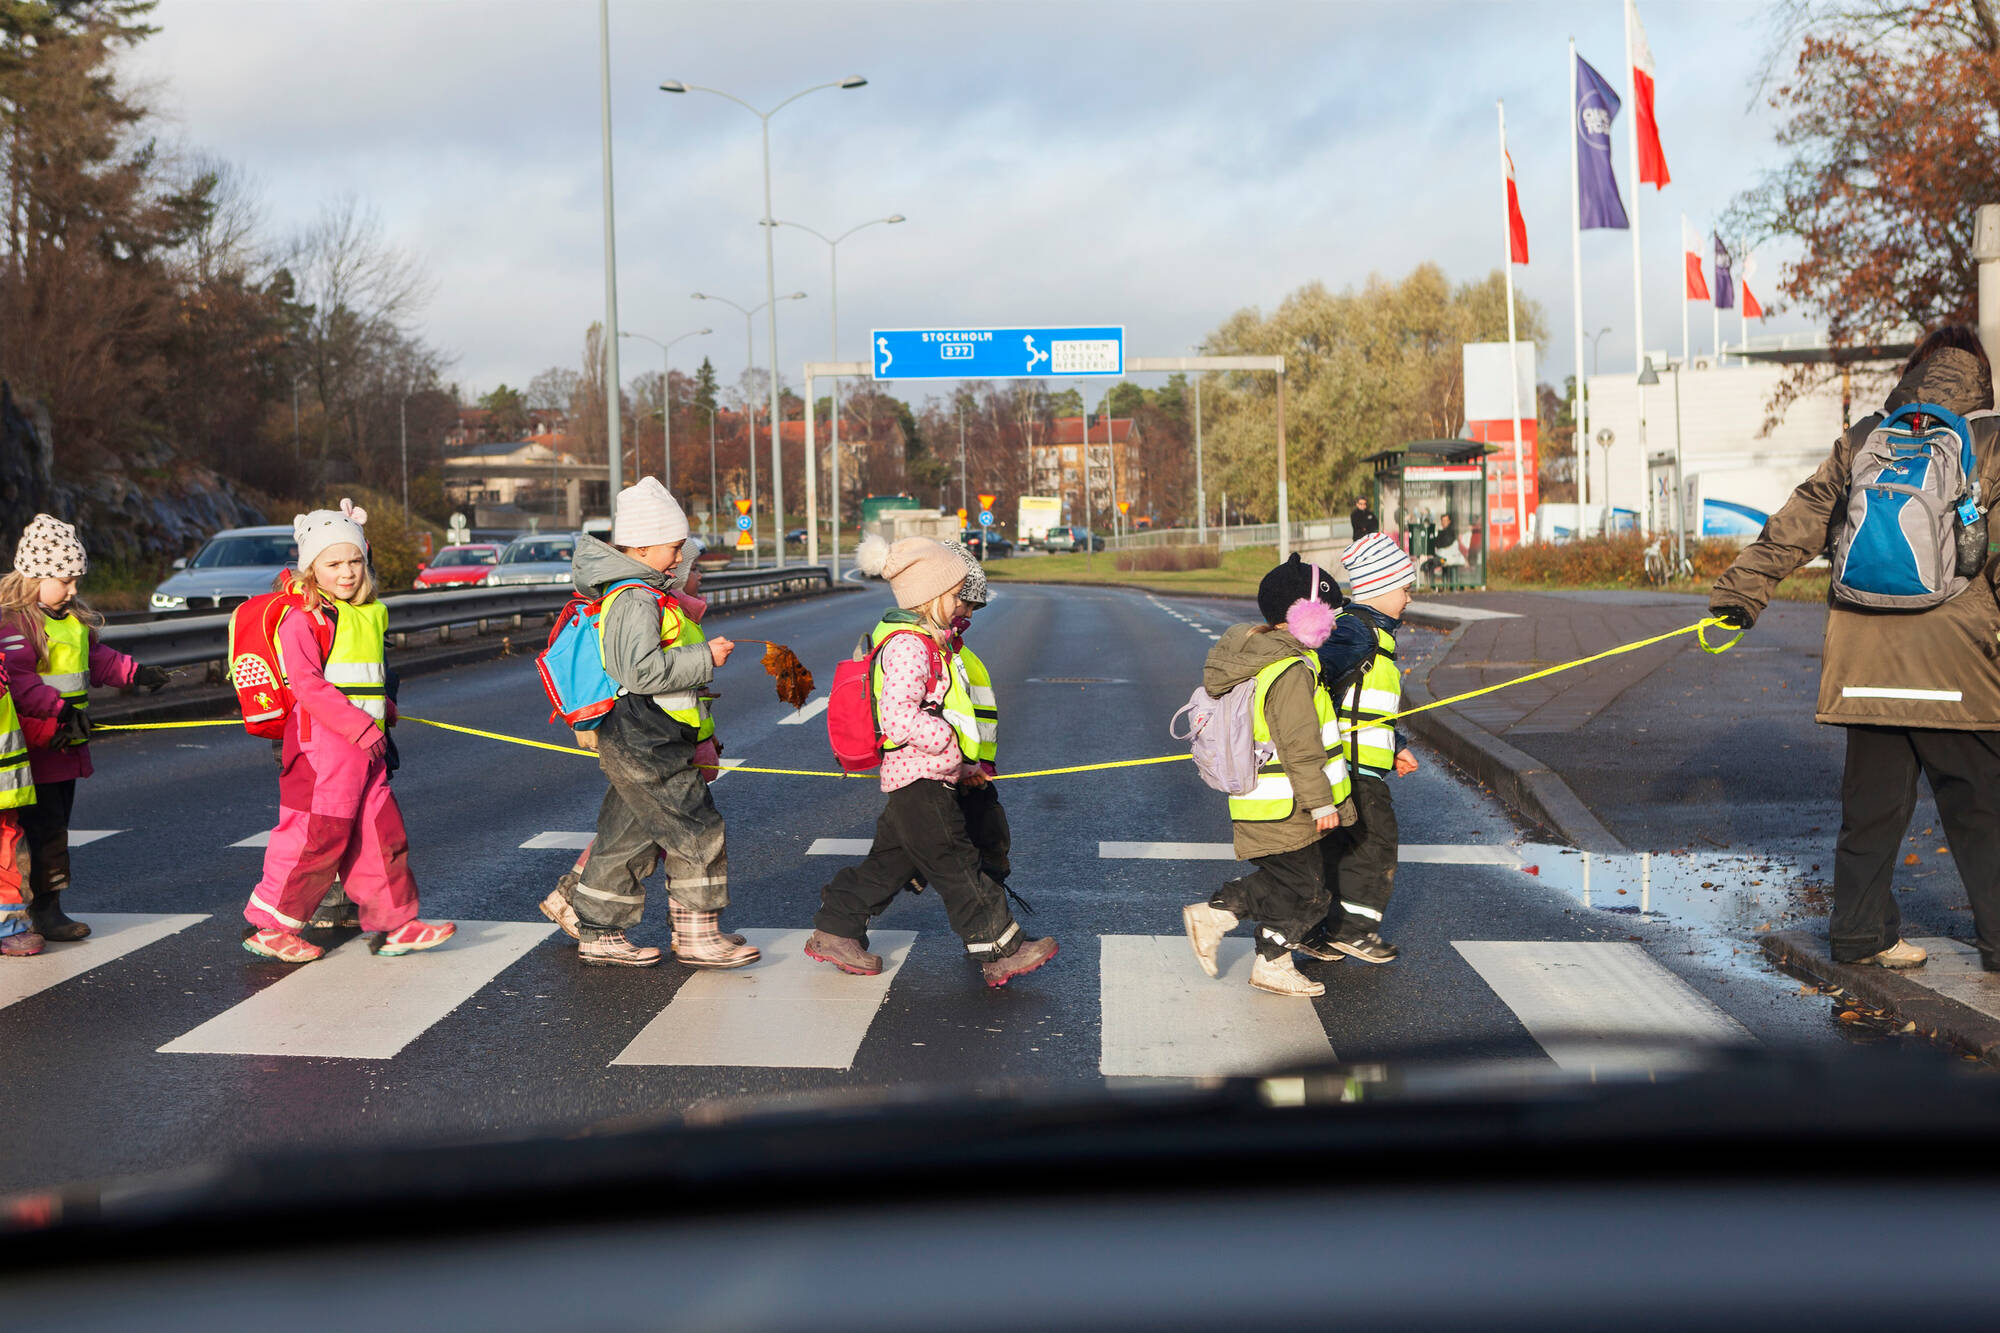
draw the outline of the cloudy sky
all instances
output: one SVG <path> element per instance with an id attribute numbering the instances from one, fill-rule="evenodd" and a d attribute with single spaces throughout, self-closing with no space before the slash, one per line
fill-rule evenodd
<path id="1" fill-rule="evenodd" d="M 1345 3 L 1157 2 L 681 3 L 611 0 L 612 74 L 621 323 L 660 338 L 712 325 L 676 350 L 677 366 L 711 356 L 726 383 L 746 364 L 741 316 L 688 298 L 698 288 L 754 306 L 764 295 L 758 120 L 722 98 L 657 92 L 668 77 L 722 88 L 760 106 L 849 73 L 868 77 L 866 89 L 812 93 L 771 120 L 775 213 L 830 233 L 897 211 L 909 222 L 865 231 L 841 246 L 841 353 L 861 359 L 869 327 L 1055 323 L 1123 323 L 1130 355 L 1178 355 L 1241 306 L 1269 307 L 1308 280 L 1339 288 L 1434 260 L 1456 279 L 1490 272 L 1502 252 L 1494 99 L 1504 97 L 1533 258 L 1516 280 L 1551 316 L 1540 375 L 1556 383 L 1572 368 L 1566 38 L 1623 90 L 1620 2 Z M 342 193 L 365 199 L 397 241 L 425 258 L 439 284 L 425 324 L 470 392 L 579 361 L 583 329 L 603 312 L 597 5 L 591 0 L 165 0 L 130 72 L 154 85 L 172 139 L 240 163 L 257 182 L 275 231 L 298 225 Z M 1674 184 L 1643 199 L 1649 346 L 1680 349 L 1679 213 L 1704 229 L 1733 196 L 1781 160 L 1756 86 L 1771 28 L 1766 5 L 1645 0 L 1642 9 L 1659 71 L 1658 112 Z M 827 249 L 808 235 L 779 232 L 777 289 L 810 297 L 781 307 L 779 355 L 789 381 L 830 350 Z M 1607 370 L 1632 364 L 1634 339 L 1628 234 L 1585 233 L 1585 318 Z M 626 343 L 625 377 L 659 364 L 653 347 Z M 1697 354 L 1711 345 L 1709 311 L 1695 306 Z M 1771 253 L 1757 285 L 1769 300 L 1780 254 Z M 1631 203 L 1621 115 L 1617 167 Z M 759 318 L 755 359 L 770 356 Z"/>

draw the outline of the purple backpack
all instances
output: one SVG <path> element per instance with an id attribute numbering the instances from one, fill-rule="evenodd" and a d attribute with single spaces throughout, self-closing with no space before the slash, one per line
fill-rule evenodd
<path id="1" fill-rule="evenodd" d="M 1254 677 L 1238 683 L 1219 699 L 1210 695 L 1204 686 L 1196 686 L 1187 703 L 1170 721 L 1169 732 L 1173 739 L 1190 742 L 1194 763 L 1203 781 L 1213 789 L 1234 796 L 1247 795 L 1256 785 L 1258 768 L 1275 753 L 1275 745 L 1258 746 L 1254 741 L 1252 710 L 1256 688 Z M 1185 735 L 1178 728 L 1183 716 L 1189 719 Z"/>

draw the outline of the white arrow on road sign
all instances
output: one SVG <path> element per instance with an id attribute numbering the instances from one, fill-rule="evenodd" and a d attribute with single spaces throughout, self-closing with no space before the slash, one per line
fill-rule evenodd
<path id="1" fill-rule="evenodd" d="M 1038 362 L 1049 360 L 1049 353 L 1045 351 L 1039 351 L 1034 347 L 1034 335 L 1025 335 L 1023 340 L 1027 350 L 1029 359 L 1024 373 L 1032 373 Z"/>

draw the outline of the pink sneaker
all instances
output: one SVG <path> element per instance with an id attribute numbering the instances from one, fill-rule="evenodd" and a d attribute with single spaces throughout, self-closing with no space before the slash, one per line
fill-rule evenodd
<path id="1" fill-rule="evenodd" d="M 320 958 L 324 951 L 293 933 L 271 928 L 262 928 L 245 937 L 242 942 L 244 950 L 258 956 L 289 964 L 302 964 Z"/>
<path id="2" fill-rule="evenodd" d="M 39 954 L 44 950 L 45 940 L 43 936 L 33 931 L 22 931 L 0 939 L 0 956 L 11 957 L 27 957 Z"/>
<path id="3" fill-rule="evenodd" d="M 452 937 L 456 931 L 455 923 L 427 923 L 413 919 L 393 931 L 385 933 L 375 951 L 378 956 L 399 956 L 436 947 Z"/>

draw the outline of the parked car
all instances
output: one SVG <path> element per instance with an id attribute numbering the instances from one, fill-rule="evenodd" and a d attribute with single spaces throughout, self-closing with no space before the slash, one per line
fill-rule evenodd
<path id="1" fill-rule="evenodd" d="M 807 531 L 804 527 L 797 527 L 788 530 L 785 535 L 786 544 L 802 546 L 806 543 Z"/>
<path id="2" fill-rule="evenodd" d="M 213 535 L 193 558 L 174 561 L 175 572 L 157 586 L 150 598 L 150 609 L 159 614 L 226 612 L 254 596 L 271 591 L 277 576 L 296 562 L 297 548 L 290 525 L 270 525 L 226 530 Z"/>
<path id="3" fill-rule="evenodd" d="M 1015 544 L 996 530 L 980 527 L 967 527 L 960 535 L 961 542 L 981 561 L 1006 558 L 1012 554 Z"/>
<path id="4" fill-rule="evenodd" d="M 487 574 L 482 586 L 492 587 L 509 586 L 566 585 L 571 582 L 571 565 L 577 542 L 577 534 L 529 534 L 518 537 L 501 552 L 497 563 Z"/>
<path id="5" fill-rule="evenodd" d="M 1085 527 L 1062 525 L 1049 528 L 1043 537 L 1043 549 L 1052 552 L 1082 552 L 1087 549 L 1101 551 L 1105 549 L 1104 538 Z"/>
<path id="6" fill-rule="evenodd" d="M 417 574 L 414 584 L 415 591 L 469 587 L 481 584 L 498 564 L 503 547 L 493 543 L 469 543 L 443 547 Z"/>
<path id="7" fill-rule="evenodd" d="M 733 545 L 735 538 L 733 533 L 717 536 L 702 534 L 693 534 L 693 539 L 702 542 L 704 550 L 697 558 L 697 565 L 703 572 L 713 572 L 726 567 L 734 561 Z"/>

